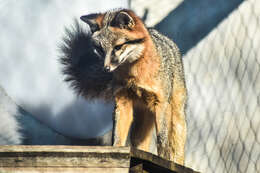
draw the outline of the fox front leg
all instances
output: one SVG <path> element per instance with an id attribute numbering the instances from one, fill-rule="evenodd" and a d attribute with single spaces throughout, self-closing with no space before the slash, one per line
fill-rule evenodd
<path id="1" fill-rule="evenodd" d="M 132 100 L 122 93 L 118 93 L 115 98 L 116 106 L 115 104 L 114 118 L 113 145 L 114 146 L 126 146 L 126 144 L 128 136 L 133 119 L 133 104 Z"/>

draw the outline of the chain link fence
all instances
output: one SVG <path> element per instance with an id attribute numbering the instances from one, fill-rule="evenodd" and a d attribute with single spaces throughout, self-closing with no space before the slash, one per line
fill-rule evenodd
<path id="1" fill-rule="evenodd" d="M 185 165 L 201 172 L 214 173 L 249 173 L 260 172 L 260 64 L 260 2 L 257 0 L 248 0 L 246 1 L 241 1 L 207 33 L 192 46 L 186 49 L 183 56 L 187 85 L 189 96 L 186 116 L 188 128 L 188 139 L 186 147 L 186 158 Z M 189 2 L 180 0 L 172 1 L 168 0 L 156 1 L 148 1 L 132 0 L 131 5 L 132 9 L 145 18 L 148 26 L 153 26 L 162 20 L 170 13 L 174 13 L 175 9 L 182 10 L 182 5 Z M 169 31 L 176 21 L 172 21 L 168 26 Z M 177 36 L 182 33 L 183 28 L 178 28 Z M 200 0 L 200 3 L 205 3 L 210 7 L 206 0 Z M 222 1 L 225 7 L 229 2 Z M 201 29 L 192 28 L 199 33 Z M 199 15 L 207 15 L 201 11 Z M 215 5 L 212 10 L 218 10 Z M 199 4 L 203 7 L 206 4 Z"/>

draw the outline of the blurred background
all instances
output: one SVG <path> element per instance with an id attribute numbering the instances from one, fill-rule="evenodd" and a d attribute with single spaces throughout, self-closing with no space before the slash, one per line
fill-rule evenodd
<path id="1" fill-rule="evenodd" d="M 0 94 L 0 129 L 0 144 L 39 144 L 39 140 L 44 144 L 65 144 L 80 143 L 85 139 L 102 135 L 112 129 L 112 118 L 113 104 L 106 104 L 101 101 L 88 102 L 74 94 L 67 84 L 63 82 L 64 78 L 61 73 L 61 66 L 57 61 L 59 56 L 58 45 L 64 33 L 64 27 L 73 24 L 73 18 L 78 18 L 83 14 L 105 11 L 112 8 L 125 7 L 133 9 L 139 16 L 143 18 L 147 26 L 153 26 L 176 42 L 182 52 L 189 98 L 187 108 L 188 139 L 186 147 L 186 158 L 185 165 L 201 172 L 222 172 L 243 173 L 260 172 L 260 48 L 260 1 L 254 0 L 193 0 L 152 0 L 148 1 L 138 0 L 119 0 L 107 1 L 103 0 L 53 1 L 32 1 L 0 0 L 0 20 L 2 24 L 0 31 L 0 84 L 2 88 Z"/>

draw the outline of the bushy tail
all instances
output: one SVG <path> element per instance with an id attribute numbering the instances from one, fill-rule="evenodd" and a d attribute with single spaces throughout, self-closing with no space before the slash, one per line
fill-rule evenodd
<path id="1" fill-rule="evenodd" d="M 104 72 L 103 67 L 103 62 L 93 51 L 90 32 L 86 30 L 75 20 L 74 25 L 70 28 L 65 28 L 65 35 L 62 40 L 60 47 L 61 54 L 60 61 L 63 65 L 63 74 L 66 76 L 65 81 L 70 82 L 71 86 L 75 90 L 77 94 L 81 95 L 88 99 L 97 98 L 102 98 L 109 101 L 112 97 L 112 90 L 110 86 L 109 88 L 112 78 L 112 74 Z"/>

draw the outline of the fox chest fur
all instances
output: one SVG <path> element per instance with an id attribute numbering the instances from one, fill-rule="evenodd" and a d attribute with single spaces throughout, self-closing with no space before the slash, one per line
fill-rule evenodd
<path id="1" fill-rule="evenodd" d="M 161 67 L 160 58 L 156 51 L 152 42 L 145 43 L 143 55 L 135 62 L 131 64 L 127 64 L 124 66 L 118 68 L 113 76 L 112 84 L 114 93 L 115 96 L 119 92 L 124 93 L 124 94 L 137 102 L 142 102 L 146 104 L 146 106 L 155 105 L 159 100 L 163 98 L 163 88 L 161 87 L 163 84 L 162 78 L 160 76 L 160 69 Z"/>

